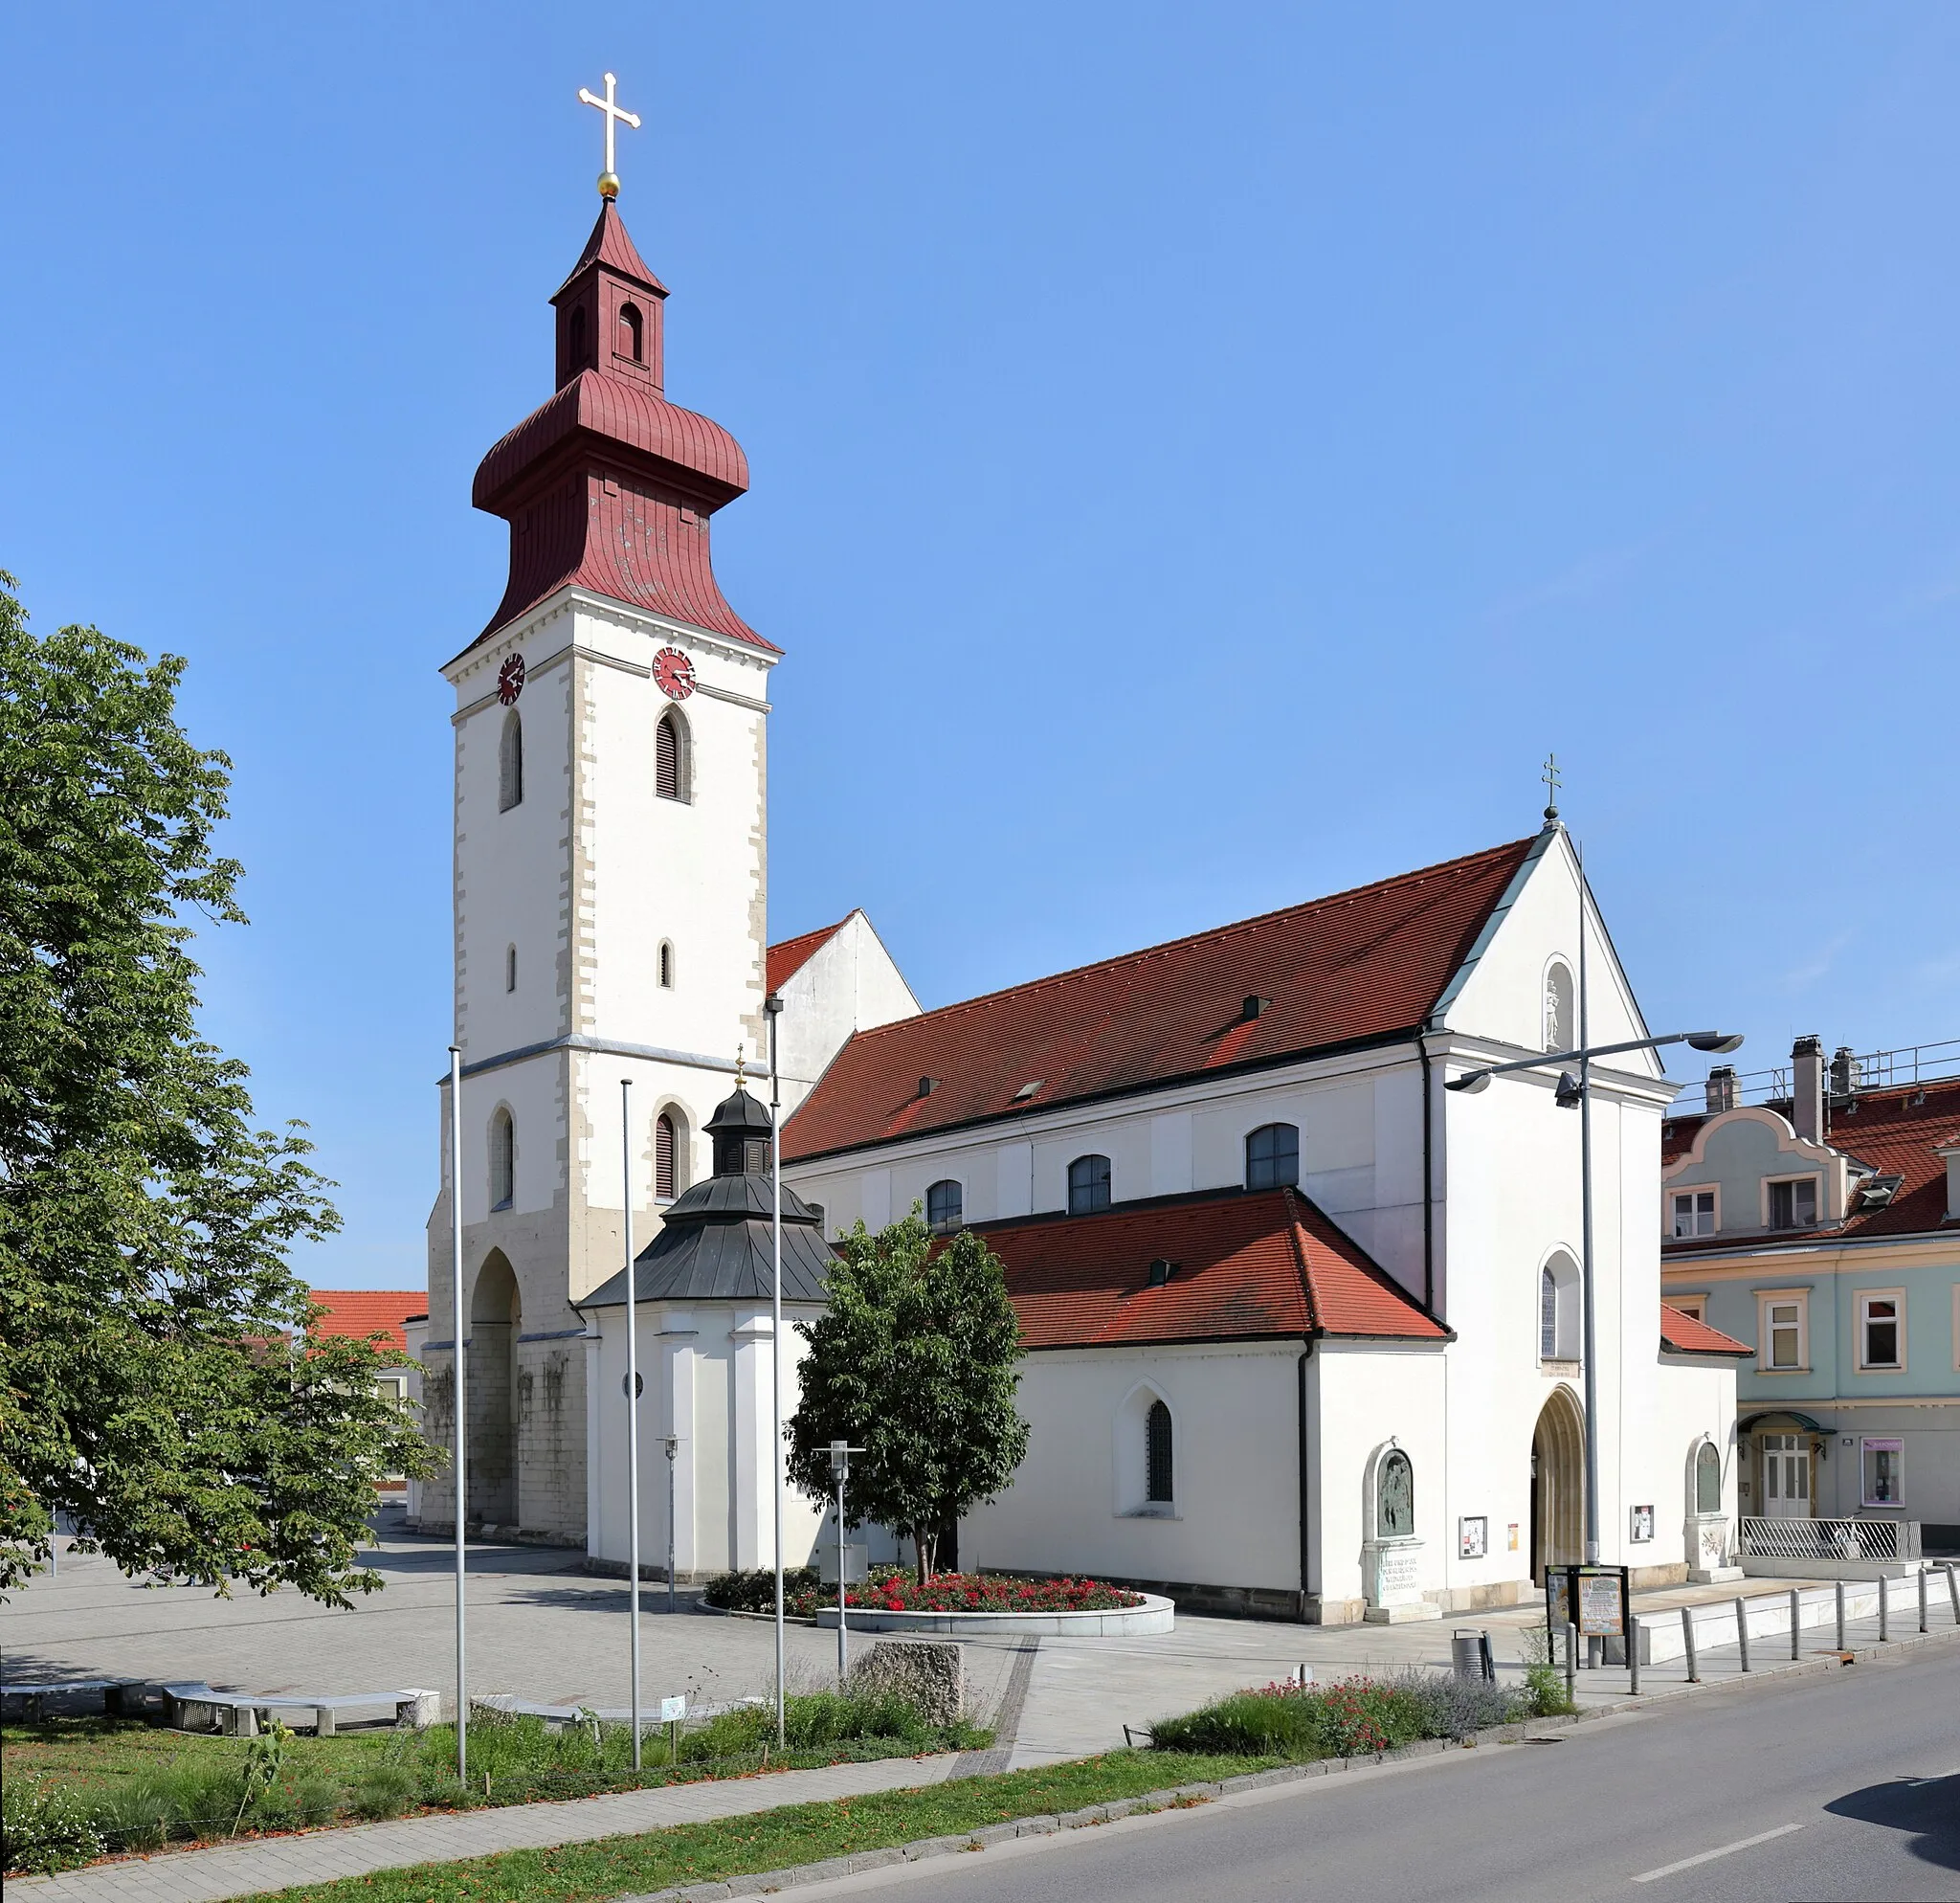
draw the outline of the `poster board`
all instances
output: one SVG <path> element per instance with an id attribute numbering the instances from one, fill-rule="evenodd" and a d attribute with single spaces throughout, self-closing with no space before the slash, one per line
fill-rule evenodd
<path id="1" fill-rule="evenodd" d="M 1567 1624 L 1576 1624 L 1581 1637 L 1624 1638 L 1630 1626 L 1630 1572 L 1625 1566 L 1578 1565 L 1547 1569 L 1547 1622 L 1554 1658 Z"/>

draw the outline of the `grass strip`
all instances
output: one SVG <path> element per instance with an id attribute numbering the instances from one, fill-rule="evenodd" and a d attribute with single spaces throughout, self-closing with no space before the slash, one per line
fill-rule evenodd
<path id="1" fill-rule="evenodd" d="M 1161 1751 L 1120 1751 L 1055 1765 L 799 1805 L 545 1849 L 510 1851 L 454 1863 L 428 1864 L 265 1893 L 287 1903 L 580 1903 L 781 1869 L 1127 1799 L 1170 1786 L 1217 1780 L 1277 1765 L 1281 1758 L 1206 1756 Z"/>

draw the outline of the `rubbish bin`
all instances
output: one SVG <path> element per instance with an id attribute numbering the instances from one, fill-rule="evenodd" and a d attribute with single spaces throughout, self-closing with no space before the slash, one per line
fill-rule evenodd
<path id="1" fill-rule="evenodd" d="M 1452 1667 L 1457 1675 L 1475 1678 L 1483 1677 L 1483 1640 L 1481 1632 L 1458 1630 L 1452 1636 Z"/>

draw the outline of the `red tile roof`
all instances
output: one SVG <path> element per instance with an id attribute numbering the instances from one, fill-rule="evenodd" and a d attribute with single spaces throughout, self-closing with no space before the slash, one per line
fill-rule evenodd
<path id="1" fill-rule="evenodd" d="M 1949 1140 L 1960 1112 L 1960 1078 L 1909 1086 L 1896 1086 L 1859 1093 L 1851 1107 L 1834 1110 L 1827 1140 L 1832 1146 L 1881 1174 L 1904 1178 L 1889 1201 L 1879 1207 L 1854 1207 L 1841 1226 L 1815 1231 L 1731 1234 L 1663 1243 L 1666 1258 L 1747 1245 L 1774 1245 L 1807 1237 L 1904 1235 L 1942 1230 L 1947 1207 L 1946 1165 L 1935 1150 Z M 1662 1163 L 1668 1169 L 1686 1155 L 1706 1117 L 1677 1118 L 1664 1126 Z"/>
<path id="2" fill-rule="evenodd" d="M 316 1289 L 311 1291 L 315 1304 L 326 1311 L 318 1321 L 316 1332 L 322 1334 L 350 1336 L 364 1339 L 376 1334 L 384 1334 L 396 1349 L 406 1349 L 403 1322 L 426 1313 L 427 1298 L 425 1290 L 368 1290 Z"/>
<path id="3" fill-rule="evenodd" d="M 1128 1206 L 1086 1217 L 1044 1217 L 974 1226 L 1003 1264 L 1026 1345 L 1032 1349 L 1235 1338 L 1303 1337 L 1315 1334 L 1447 1341 L 1449 1334 L 1309 1200 L 1291 1190 L 1226 1193 Z M 1149 1264 L 1160 1257 L 1177 1265 L 1167 1284 L 1149 1287 Z"/>
<path id="4" fill-rule="evenodd" d="M 1412 1031 L 1431 1013 L 1535 841 L 1526 840 L 855 1034 L 784 1129 L 785 1160 L 802 1158 L 1240 1065 L 1253 1065 Z M 1248 996 L 1267 1000 L 1257 1019 L 1241 1015 Z M 1018 1103 L 1016 1093 L 1038 1079 L 1040 1089 Z M 936 1080 L 930 1095 L 918 1095 L 922 1076 Z"/>
<path id="5" fill-rule="evenodd" d="M 1680 1353 L 1710 1354 L 1748 1357 L 1754 1354 L 1753 1349 L 1693 1316 L 1663 1302 L 1660 1307 L 1660 1336 L 1663 1346 Z"/>
<path id="6" fill-rule="evenodd" d="M 770 994 L 779 991 L 814 953 L 850 921 L 848 916 L 835 924 L 769 946 L 767 952 L 766 988 Z"/>

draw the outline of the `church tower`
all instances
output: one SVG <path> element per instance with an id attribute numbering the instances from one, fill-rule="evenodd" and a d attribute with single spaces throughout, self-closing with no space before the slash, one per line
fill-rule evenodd
<path id="1" fill-rule="evenodd" d="M 454 1398 L 448 1116 L 460 1124 L 469 1523 L 509 1534 L 583 1544 L 587 1516 L 588 1384 L 581 1301 L 622 1266 L 622 1079 L 632 1080 L 630 1151 L 636 1247 L 655 1235 L 662 1208 L 712 1167 L 704 1126 L 729 1089 L 739 1051 L 764 1048 L 767 691 L 778 649 L 743 622 L 721 594 L 710 561 L 710 519 L 748 486 L 745 454 L 726 431 L 664 395 L 664 287 L 641 258 L 619 215 L 609 157 L 598 221 L 553 304 L 555 392 L 488 452 L 475 477 L 473 503 L 510 524 L 509 580 L 484 630 L 442 670 L 453 686 L 455 1036 L 463 1057 L 459 1106 L 444 1103 L 443 1184 L 431 1219 L 424 1396 L 431 1437 L 447 1443 Z M 454 1489 L 442 1475 L 422 1490 L 424 1528 L 453 1525 Z"/>

